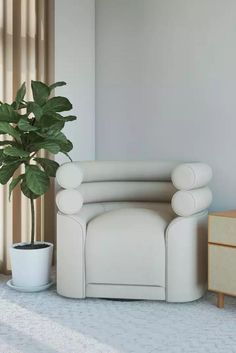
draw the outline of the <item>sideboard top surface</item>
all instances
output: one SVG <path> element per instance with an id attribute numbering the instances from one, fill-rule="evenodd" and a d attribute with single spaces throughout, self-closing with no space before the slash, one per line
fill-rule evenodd
<path id="1" fill-rule="evenodd" d="M 209 213 L 209 216 L 224 217 L 232 218 L 236 218 L 236 210 L 229 210 L 227 211 L 217 212 L 213 212 Z"/>

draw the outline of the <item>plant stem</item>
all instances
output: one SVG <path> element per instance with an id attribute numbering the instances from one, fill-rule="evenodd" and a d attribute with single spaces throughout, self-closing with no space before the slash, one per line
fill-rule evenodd
<path id="1" fill-rule="evenodd" d="M 31 197 L 30 201 L 31 207 L 31 244 L 34 244 L 34 240 L 35 226 L 35 212 L 34 205 L 34 201 Z"/>

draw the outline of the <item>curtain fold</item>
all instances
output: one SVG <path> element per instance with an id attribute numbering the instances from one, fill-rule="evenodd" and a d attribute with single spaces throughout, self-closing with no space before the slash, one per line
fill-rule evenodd
<path id="1" fill-rule="evenodd" d="M 54 76 L 54 0 L 0 0 L 0 101 L 11 103 L 15 96 L 17 90 L 23 82 L 26 82 L 27 89 L 29 93 L 31 80 L 38 80 L 52 84 Z M 9 248 L 12 243 L 30 240 L 30 215 L 29 200 L 23 195 L 18 187 L 14 190 L 11 202 L 8 201 L 8 185 L 4 186 L 0 185 L 0 272 L 7 273 L 10 269 Z M 52 184 L 50 191 L 43 197 L 36 200 L 36 239 L 53 242 L 55 230 L 54 220 L 55 211 L 53 206 L 54 188 Z M 27 99 L 32 99 L 28 92 Z M 0 139 L 6 139 L 2 135 Z M 41 152 L 41 156 L 46 155 Z"/>

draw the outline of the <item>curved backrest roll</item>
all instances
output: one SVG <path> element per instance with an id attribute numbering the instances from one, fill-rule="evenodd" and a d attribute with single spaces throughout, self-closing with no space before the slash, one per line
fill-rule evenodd
<path id="1" fill-rule="evenodd" d="M 106 202 L 135 201 L 163 202 L 170 202 L 172 197 L 176 191 L 176 190 L 171 182 L 165 182 L 145 181 L 147 182 L 139 181 L 104 181 L 102 182 L 96 182 L 82 183 L 77 189 L 82 196 L 84 203 Z"/>
<path id="2" fill-rule="evenodd" d="M 83 177 L 83 182 L 87 182 L 116 181 L 171 181 L 171 174 L 173 170 L 178 164 L 177 162 L 165 162 L 143 161 L 86 161 L 84 162 L 75 162 L 80 169 L 82 173 Z"/>

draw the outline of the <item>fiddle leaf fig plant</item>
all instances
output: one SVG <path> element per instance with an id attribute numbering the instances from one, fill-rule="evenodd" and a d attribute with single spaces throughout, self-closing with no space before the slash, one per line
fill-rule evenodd
<path id="1" fill-rule="evenodd" d="M 0 183 L 5 184 L 9 182 L 9 199 L 14 188 L 19 184 L 22 192 L 26 197 L 30 199 L 32 220 L 31 239 L 31 245 L 34 245 L 35 234 L 34 230 L 35 226 L 35 221 L 34 200 L 46 193 L 50 185 L 50 178 L 55 176 L 59 164 L 48 156 L 43 158 L 39 156 L 38 152 L 42 150 L 52 154 L 63 153 L 70 159 L 68 153 L 72 150 L 73 146 L 62 131 L 66 123 L 71 121 L 76 120 L 77 116 L 61 114 L 72 109 L 72 105 L 67 98 L 60 96 L 51 96 L 53 90 L 57 87 L 65 85 L 65 82 L 57 82 L 51 85 L 47 85 L 39 81 L 31 81 L 31 85 L 33 100 L 29 101 L 25 100 L 26 90 L 26 86 L 24 82 L 16 94 L 14 102 L 10 104 L 0 102 L 0 135 L 4 135 L 4 139 L 0 143 Z"/>

